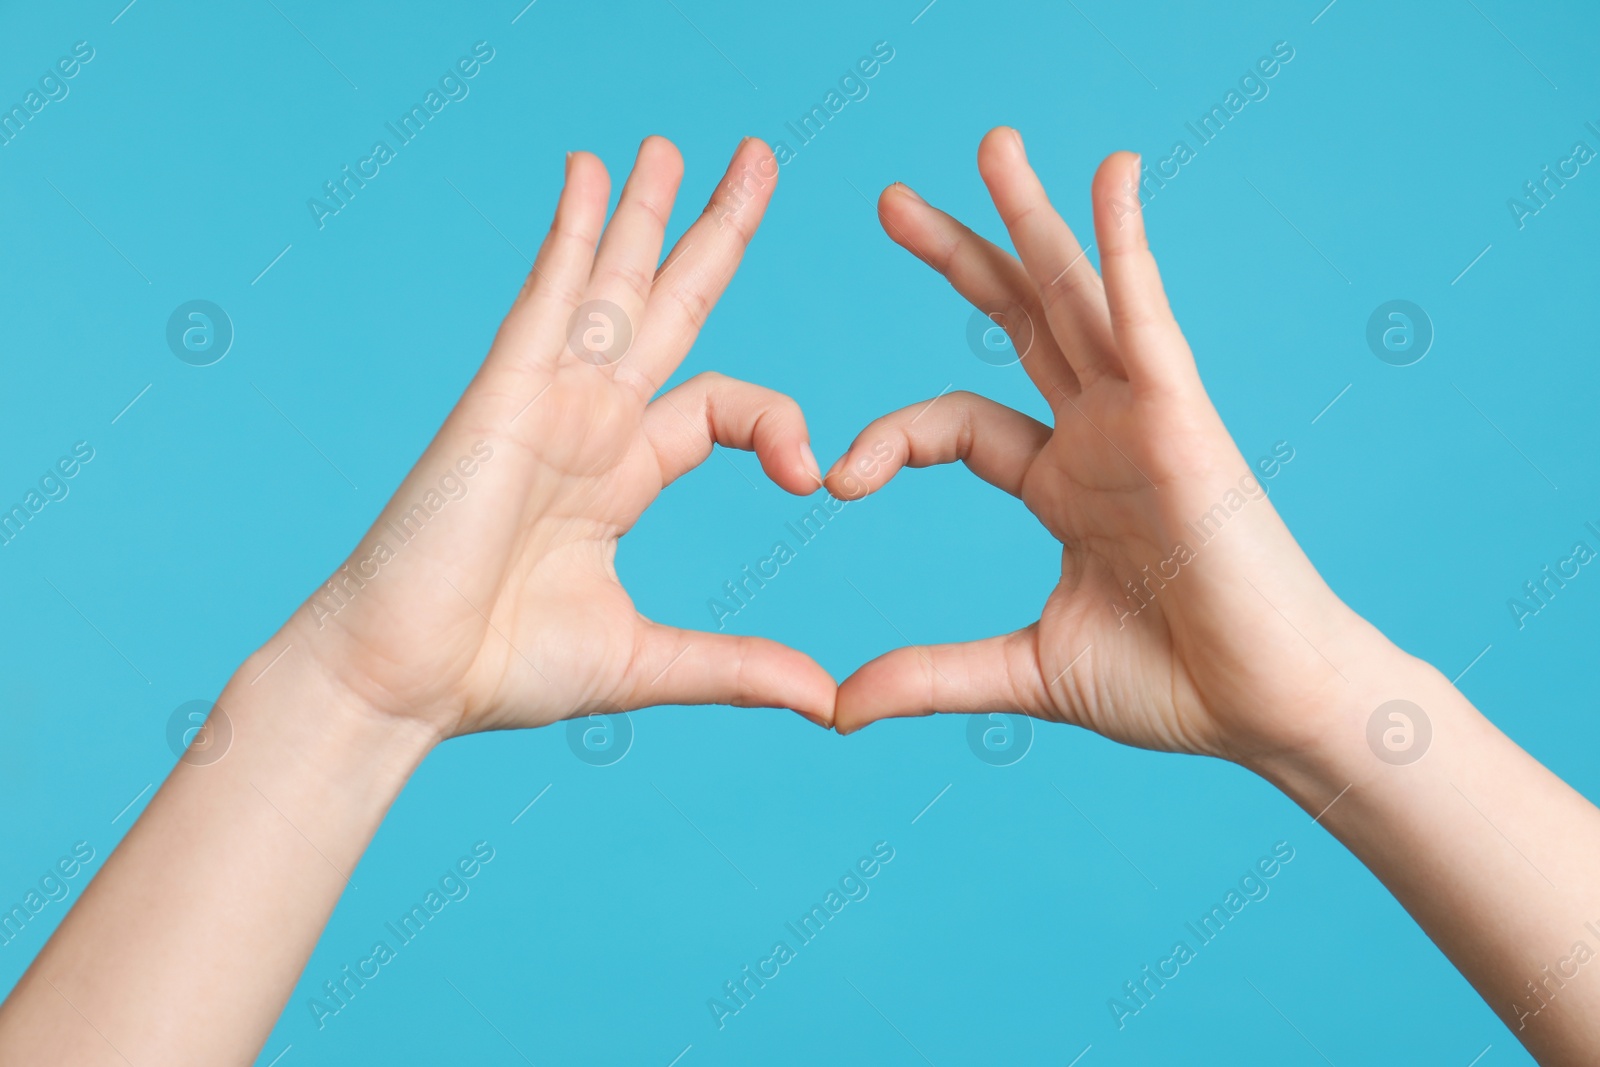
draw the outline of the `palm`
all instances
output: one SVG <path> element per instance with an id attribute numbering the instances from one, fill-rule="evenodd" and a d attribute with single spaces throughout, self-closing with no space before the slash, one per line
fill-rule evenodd
<path id="1" fill-rule="evenodd" d="M 1306 706 L 1316 690 L 1340 682 L 1340 672 L 1318 643 L 1331 616 L 1345 612 L 1300 553 L 1204 395 L 1188 349 L 1171 317 L 1143 240 L 1142 219 L 1127 192 L 1130 159 L 1112 157 L 1096 182 L 1096 221 L 1106 278 L 1103 287 L 1065 224 L 1050 208 L 1011 131 L 997 131 L 985 140 L 979 164 L 1021 255 L 1020 262 L 911 195 L 891 188 L 879 205 L 889 234 L 947 276 L 959 291 L 1006 325 L 1025 352 L 1022 365 L 1052 408 L 1054 427 L 970 394 L 956 394 L 886 416 L 862 432 L 851 453 L 889 440 L 899 461 L 858 487 L 834 476 L 842 493 L 876 489 L 899 468 L 961 459 L 986 480 L 1019 497 L 1063 546 L 1060 579 L 1033 626 L 987 641 L 899 650 L 867 665 L 841 686 L 837 719 L 844 730 L 886 715 L 1015 710 L 1088 727 L 1115 739 L 1146 747 L 1227 755 L 1246 747 L 1294 745 L 1306 724 L 1284 717 L 1284 707 Z M 1235 497 L 1245 505 L 1212 518 L 1217 536 L 1199 540 L 1193 523 Z M 1263 670 L 1264 655 L 1281 669 Z"/>
<path id="2" fill-rule="evenodd" d="M 1139 579 L 1145 563 L 1167 557 L 1172 546 L 1157 539 L 1163 499 L 1130 464 L 1154 467 L 1139 441 L 1108 440 L 1096 426 L 1115 434 L 1127 418 L 1116 390 L 1096 388 L 1079 397 L 1028 469 L 1020 498 L 1062 544 L 1061 579 L 1042 608 L 1037 628 L 1039 715 L 1088 727 L 1125 742 L 1161 749 L 1197 748 L 1211 731 L 1195 692 L 1194 678 L 1177 647 L 1168 613 L 1183 606 L 1157 596 L 1145 609 L 1132 600 L 1124 582 Z"/>
<path id="3" fill-rule="evenodd" d="M 619 710 L 636 705 L 630 700 L 642 644 L 648 640 L 650 628 L 617 578 L 613 563 L 619 539 L 661 492 L 660 463 L 641 427 L 645 406 L 632 394 L 583 366 L 562 372 L 538 404 L 549 402 L 550 419 L 538 425 L 530 443 L 541 464 L 558 476 L 549 494 L 518 515 L 520 533 L 491 603 L 468 606 L 460 596 L 457 620 L 466 643 L 476 646 L 471 669 L 461 681 L 478 728 L 502 728 L 546 723 L 576 713 Z"/>
<path id="4" fill-rule="evenodd" d="M 787 490 L 805 494 L 818 486 L 803 419 L 792 401 L 768 390 L 707 373 L 650 399 L 683 360 L 707 312 L 725 287 L 770 195 L 770 184 L 731 203 L 720 193 L 659 272 L 655 268 L 682 165 L 669 143 L 650 139 L 601 239 L 607 189 L 604 171 L 593 157 L 574 155 L 553 231 L 477 378 L 351 560 L 357 567 L 384 546 L 383 560 L 330 617 L 312 601 L 296 620 L 311 647 L 349 687 L 395 715 L 422 716 L 446 733 L 537 725 L 589 711 L 618 711 L 666 702 L 789 706 L 822 723 L 830 720 L 834 683 L 809 657 L 769 641 L 679 630 L 641 617 L 613 568 L 618 541 L 668 484 L 706 458 L 716 443 L 755 450 L 768 474 Z M 755 141 L 741 148 L 730 171 L 746 172 L 772 157 Z M 595 314 L 607 328 L 602 342 L 583 331 Z"/>

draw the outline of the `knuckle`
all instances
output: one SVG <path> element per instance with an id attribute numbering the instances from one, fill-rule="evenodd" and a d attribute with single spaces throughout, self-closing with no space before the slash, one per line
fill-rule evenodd
<path id="1" fill-rule="evenodd" d="M 587 249 L 593 249 L 596 238 L 589 232 L 574 226 L 559 217 L 552 224 L 547 240 L 552 243 L 575 243 Z"/>
<path id="2" fill-rule="evenodd" d="M 1040 294 L 1041 304 L 1047 311 L 1061 308 L 1073 298 L 1081 295 L 1088 283 L 1086 278 L 1082 277 L 1082 273 L 1069 268 L 1052 281 L 1044 286 Z"/>
<path id="3" fill-rule="evenodd" d="M 524 302 L 536 296 L 562 307 L 575 307 L 583 301 L 584 293 L 581 289 L 569 284 L 552 282 L 538 272 L 530 272 L 525 279 L 518 301 Z"/>
<path id="4" fill-rule="evenodd" d="M 669 220 L 668 212 L 655 201 L 645 196 L 638 196 L 634 201 L 634 206 L 636 210 L 642 213 L 654 224 L 657 229 L 665 230 Z"/>
<path id="5" fill-rule="evenodd" d="M 1039 214 L 1042 205 L 1039 201 L 1029 198 L 1012 208 L 1005 220 L 1008 229 L 1012 230 L 1022 227 Z"/>
<path id="6" fill-rule="evenodd" d="M 981 239 L 971 230 L 963 227 L 955 237 L 941 247 L 935 250 L 931 261 L 937 270 L 944 274 L 948 274 L 970 260 L 975 253 L 981 250 Z"/>
<path id="7" fill-rule="evenodd" d="M 602 269 L 597 280 L 603 282 L 613 282 L 623 287 L 641 303 L 647 299 L 652 279 L 651 275 L 632 263 L 611 263 Z"/>
<path id="8" fill-rule="evenodd" d="M 711 311 L 711 302 L 706 295 L 697 290 L 692 289 L 688 290 L 675 286 L 666 289 L 666 297 L 679 306 L 692 325 L 693 329 L 697 331 L 703 327 Z"/>

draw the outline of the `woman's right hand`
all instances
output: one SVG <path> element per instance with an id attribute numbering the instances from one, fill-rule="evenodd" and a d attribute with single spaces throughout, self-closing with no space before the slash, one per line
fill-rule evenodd
<path id="1" fill-rule="evenodd" d="M 755 451 L 770 478 L 801 496 L 817 490 L 820 475 L 797 403 L 771 389 L 704 373 L 661 395 L 735 271 L 772 195 L 778 168 L 768 146 L 752 138 L 739 145 L 723 183 L 662 266 L 659 255 L 684 164 L 670 141 L 647 138 L 608 225 L 609 177 L 597 156 L 570 152 L 565 185 L 549 234 L 483 365 L 429 447 L 349 560 L 246 668 L 252 677 L 293 643 L 332 687 L 372 714 L 440 737 L 489 729 L 539 726 L 587 712 L 622 711 L 663 703 L 790 707 L 822 726 L 831 725 L 835 683 L 809 656 L 762 638 L 679 630 L 639 615 L 613 567 L 618 542 L 667 485 L 705 460 L 717 444 Z"/>

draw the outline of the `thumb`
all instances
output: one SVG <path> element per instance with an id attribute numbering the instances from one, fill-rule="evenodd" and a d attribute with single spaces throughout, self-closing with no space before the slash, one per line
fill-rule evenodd
<path id="1" fill-rule="evenodd" d="M 724 704 L 739 707 L 779 707 L 791 709 L 826 729 L 833 725 L 836 681 L 810 657 L 781 643 L 762 638 L 686 630 L 642 620 L 624 697 L 630 706 Z"/>
<path id="2" fill-rule="evenodd" d="M 946 713 L 1009 712 L 1038 715 L 1045 705 L 1046 689 L 1038 668 L 1037 623 L 1012 633 L 970 642 L 898 648 L 863 665 L 841 685 L 836 703 L 836 730 L 849 734 L 880 719 Z"/>

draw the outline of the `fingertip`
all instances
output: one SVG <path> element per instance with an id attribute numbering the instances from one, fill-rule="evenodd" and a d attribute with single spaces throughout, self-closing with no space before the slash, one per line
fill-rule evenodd
<path id="1" fill-rule="evenodd" d="M 634 700 L 639 707 L 667 704 L 722 704 L 735 707 L 787 709 L 826 729 L 833 726 L 837 683 L 825 669 L 806 653 L 771 639 L 681 630 L 649 624 L 653 644 L 643 661 L 652 665 L 640 668 Z M 667 664 L 650 678 L 659 661 Z"/>
<path id="2" fill-rule="evenodd" d="M 681 180 L 684 169 L 684 162 L 681 152 L 671 140 L 659 134 L 651 134 L 644 138 L 639 147 L 636 166 L 647 162 L 664 169 L 672 178 L 674 182 Z"/>
<path id="3" fill-rule="evenodd" d="M 763 470 L 771 481 L 780 488 L 791 495 L 805 498 L 824 486 L 819 476 L 811 472 L 803 451 L 798 448 L 780 458 L 762 459 L 758 454 Z"/>
<path id="4" fill-rule="evenodd" d="M 1092 197 L 1097 235 L 1102 251 L 1145 246 L 1145 240 L 1140 183 L 1140 155 L 1129 151 L 1117 151 L 1107 157 L 1097 169 L 1092 185 Z"/>
<path id="5" fill-rule="evenodd" d="M 780 167 L 772 150 L 765 141 L 757 137 L 750 136 L 744 138 L 736 149 L 728 169 L 730 177 L 737 173 L 736 185 L 755 192 L 769 197 L 778 180 Z"/>
<path id="6" fill-rule="evenodd" d="M 578 149 L 568 153 L 563 194 L 563 199 L 589 214 L 597 210 L 603 213 L 610 196 L 610 180 L 608 171 L 597 155 Z"/>
<path id="7" fill-rule="evenodd" d="M 1131 185 L 1136 185 L 1135 179 L 1139 173 L 1141 158 L 1139 154 L 1128 150 L 1119 150 L 1106 157 L 1097 169 L 1093 186 L 1095 193 L 1100 195 L 1106 192 L 1125 191 Z"/>
<path id="8" fill-rule="evenodd" d="M 823 487 L 836 499 L 842 501 L 860 500 L 872 492 L 872 486 L 859 478 L 851 471 L 842 468 L 848 458 L 847 454 L 823 480 Z"/>
<path id="9" fill-rule="evenodd" d="M 777 182 L 779 167 L 769 147 L 758 138 L 745 137 L 735 150 L 723 178 L 707 204 L 707 212 L 715 215 L 721 224 L 733 223 L 747 244 L 752 239 L 770 201 Z"/>
<path id="10" fill-rule="evenodd" d="M 896 440 L 892 427 L 887 428 L 874 424 L 865 430 L 836 464 L 829 480 L 836 498 L 842 500 L 859 500 L 877 492 L 896 476 L 904 466 L 906 457 L 901 443 Z"/>
<path id="11" fill-rule="evenodd" d="M 838 685 L 833 676 L 806 654 L 798 653 L 806 662 L 811 676 L 811 691 L 806 694 L 806 699 L 795 702 L 805 706 L 792 709 L 825 729 L 831 729 L 835 726 Z"/>
<path id="12" fill-rule="evenodd" d="M 803 472 L 809 480 L 816 482 L 818 487 L 822 487 L 823 481 L 820 466 L 808 441 L 803 439 L 800 444 L 800 453 Z M 807 493 L 813 491 L 808 488 Z"/>
<path id="13" fill-rule="evenodd" d="M 1018 165 L 1027 166 L 1027 158 L 1020 134 L 1015 128 L 1008 126 L 997 126 L 989 131 L 980 142 L 977 154 L 977 162 L 980 173 L 986 183 L 992 182 L 999 171 Z"/>
<path id="14" fill-rule="evenodd" d="M 1008 125 L 1000 125 L 990 129 L 979 142 L 978 157 L 980 163 L 1021 149 L 1022 144 L 1020 134 L 1015 128 Z"/>
<path id="15" fill-rule="evenodd" d="M 779 403 L 758 418 L 751 442 L 765 471 L 773 482 L 792 495 L 804 497 L 815 493 L 823 484 L 820 467 L 809 442 L 809 434 L 803 411 L 792 398 L 778 394 Z"/>
<path id="16" fill-rule="evenodd" d="M 833 730 L 841 736 L 847 736 L 857 733 L 876 721 L 860 708 L 836 698 L 833 716 Z M 841 697 L 843 693 L 843 686 L 841 686 Z"/>
<path id="17" fill-rule="evenodd" d="M 875 205 L 880 224 L 884 222 L 889 215 L 895 208 L 895 204 L 900 200 L 902 195 L 900 183 L 896 182 L 885 187 L 880 193 Z"/>
<path id="18" fill-rule="evenodd" d="M 656 150 L 666 150 L 674 153 L 678 151 L 674 142 L 663 135 L 653 133 L 648 135 L 641 141 L 640 150 L 643 151 L 647 149 Z"/>
<path id="19" fill-rule="evenodd" d="M 799 497 L 808 497 L 825 486 L 814 456 L 808 444 L 803 441 L 787 452 L 781 462 L 769 464 L 763 460 L 763 468 L 775 484 L 790 494 Z"/>
<path id="20" fill-rule="evenodd" d="M 736 159 L 739 154 L 748 153 L 752 154 L 752 161 L 759 162 L 769 159 L 776 163 L 775 155 L 769 145 L 761 137 L 749 136 L 742 141 L 736 153 Z"/>
<path id="21" fill-rule="evenodd" d="M 822 487 L 837 499 L 843 500 L 848 498 L 841 495 L 838 480 L 839 475 L 845 468 L 849 455 L 848 451 L 836 460 L 822 477 Z"/>
<path id="22" fill-rule="evenodd" d="M 897 181 L 890 184 L 881 191 L 877 204 L 880 214 L 892 208 L 894 204 L 922 205 L 927 202 L 906 183 Z"/>
<path id="23" fill-rule="evenodd" d="M 609 184 L 609 174 L 602 160 L 594 153 L 584 150 L 574 150 L 567 153 L 566 173 L 569 184 L 584 184 L 596 181 L 603 181 Z"/>
<path id="24" fill-rule="evenodd" d="M 806 704 L 802 707 L 784 705 L 803 719 L 825 730 L 833 731 L 835 724 L 833 693 L 835 689 L 830 678 L 829 691 L 825 698 L 819 696 L 816 700 L 793 701 L 794 704 Z"/>
<path id="25" fill-rule="evenodd" d="M 885 657 L 879 657 L 860 667 L 838 686 L 833 713 L 834 729 L 842 735 L 853 734 L 872 724 L 885 714 L 886 706 L 881 698 L 886 695 L 876 682 L 877 668 Z"/>
<path id="26" fill-rule="evenodd" d="M 932 210 L 929 204 L 918 194 L 903 182 L 894 182 L 881 192 L 876 205 L 879 224 L 894 241 L 922 259 L 922 254 L 910 236 L 911 232 L 918 232 L 918 214 Z"/>

